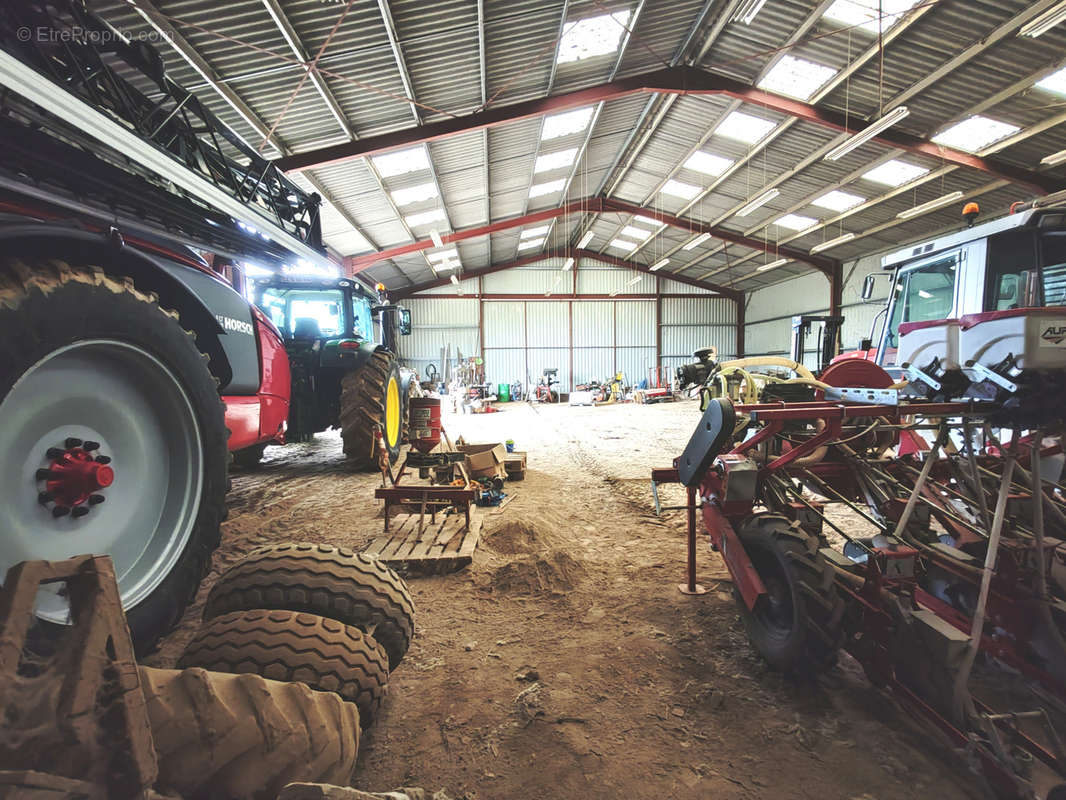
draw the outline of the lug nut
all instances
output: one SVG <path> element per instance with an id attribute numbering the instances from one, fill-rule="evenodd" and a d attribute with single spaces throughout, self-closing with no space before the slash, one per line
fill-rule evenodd
<path id="1" fill-rule="evenodd" d="M 95 462 L 102 464 L 108 464 L 111 462 L 111 458 L 107 456 L 100 455 L 95 457 Z"/>
<path id="2" fill-rule="evenodd" d="M 91 451 L 99 449 L 100 443 L 95 441 L 87 440 L 82 444 L 82 448 L 86 451 Z"/>
<path id="3" fill-rule="evenodd" d="M 82 441 L 80 438 L 72 437 L 68 437 L 65 441 L 65 447 L 69 449 L 72 448 L 78 447 L 82 445 Z"/>
<path id="4" fill-rule="evenodd" d="M 52 471 L 46 468 L 36 470 L 36 480 L 47 480 L 54 477 Z"/>
<path id="5" fill-rule="evenodd" d="M 82 505 L 80 505 L 73 508 L 71 513 L 74 518 L 79 518 L 87 515 L 90 511 L 89 507 Z"/>
<path id="6" fill-rule="evenodd" d="M 105 496 L 99 494 L 95 494 L 89 496 L 88 501 L 90 505 L 97 505 L 105 502 L 106 499 Z"/>
<path id="7" fill-rule="evenodd" d="M 53 517 L 57 518 L 65 516 L 71 513 L 70 507 L 62 506 L 58 506 L 58 505 L 53 508 L 52 513 Z"/>
<path id="8" fill-rule="evenodd" d="M 44 491 L 38 494 L 38 502 L 43 505 L 45 505 L 53 499 L 52 493 Z"/>
<path id="9" fill-rule="evenodd" d="M 58 447 L 47 448 L 46 457 L 50 459 L 56 459 L 61 457 L 66 451 Z"/>

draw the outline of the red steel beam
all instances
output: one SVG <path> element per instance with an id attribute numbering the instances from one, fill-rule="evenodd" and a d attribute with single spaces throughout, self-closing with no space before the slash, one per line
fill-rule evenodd
<path id="1" fill-rule="evenodd" d="M 280 159 L 276 164 L 285 171 L 315 168 L 459 134 L 637 94 L 724 95 L 842 132 L 856 132 L 841 113 L 763 91 L 733 79 L 688 66 L 677 66 L 631 76 L 577 91 L 501 106 L 495 106 L 466 115 L 295 154 Z M 890 128 L 871 141 L 932 157 L 949 164 L 971 168 L 1048 193 L 1062 188 L 1061 180 L 997 160 L 943 147 L 925 139 Z"/>
<path id="2" fill-rule="evenodd" d="M 648 274 L 656 275 L 646 265 L 613 256 L 580 249 L 563 248 L 523 257 L 510 262 L 494 265 L 487 268 L 466 274 L 463 279 L 472 278 L 519 267 L 554 258 L 564 259 L 573 256 L 577 262 L 587 259 Z M 671 274 L 663 277 L 684 284 L 712 291 L 739 304 L 743 303 L 743 292 L 706 281 Z M 418 292 L 447 285 L 451 277 L 439 278 L 389 293 L 396 299 L 403 299 Z"/>

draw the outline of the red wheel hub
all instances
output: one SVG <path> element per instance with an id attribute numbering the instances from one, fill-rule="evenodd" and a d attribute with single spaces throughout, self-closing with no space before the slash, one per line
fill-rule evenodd
<path id="1" fill-rule="evenodd" d="M 74 438 L 65 440 L 66 448 L 49 448 L 46 455 L 51 461 L 49 467 L 38 470 L 37 477 L 45 482 L 44 490 L 37 496 L 42 506 L 53 502 L 52 514 L 57 517 L 69 514 L 78 517 L 88 514 L 91 507 L 104 502 L 106 497 L 98 492 L 110 486 L 114 481 L 115 473 L 108 456 L 92 454 L 100 445 L 94 442 L 84 442 Z"/>

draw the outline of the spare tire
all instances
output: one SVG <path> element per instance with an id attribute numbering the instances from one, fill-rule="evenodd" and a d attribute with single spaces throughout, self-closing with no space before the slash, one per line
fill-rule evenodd
<path id="1" fill-rule="evenodd" d="M 159 767 L 158 791 L 178 793 L 189 800 L 273 800 L 285 785 L 296 780 L 348 785 L 356 764 L 360 732 L 357 707 L 332 693 L 313 691 L 302 683 L 283 683 L 252 675 L 228 675 L 195 668 L 183 670 L 156 669 L 138 667 Z"/>
<path id="2" fill-rule="evenodd" d="M 353 626 L 372 636 L 386 651 L 391 671 L 399 664 L 407 650 L 414 631 L 414 605 L 407 584 L 384 563 L 347 549 L 306 543 L 284 543 L 256 549 L 221 574 L 211 589 L 204 610 L 204 619 L 209 620 L 226 613 L 264 608 L 307 612 Z"/>
<path id="3" fill-rule="evenodd" d="M 205 624 L 190 641 L 178 663 L 178 668 L 199 667 L 213 671 L 229 673 L 254 673 L 273 680 L 302 682 L 319 691 L 334 692 L 359 707 L 361 727 L 367 728 L 376 716 L 385 697 L 389 672 L 386 652 L 372 637 L 355 628 L 333 620 L 307 613 L 260 609 L 222 615 Z"/>

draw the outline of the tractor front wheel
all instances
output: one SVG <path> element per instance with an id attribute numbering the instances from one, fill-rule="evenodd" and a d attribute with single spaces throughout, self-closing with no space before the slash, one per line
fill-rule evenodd
<path id="1" fill-rule="evenodd" d="M 402 396 L 402 384 L 398 367 L 392 354 L 380 349 L 360 368 L 343 377 L 340 407 L 340 424 L 344 452 L 350 463 L 358 468 L 371 469 L 376 468 L 377 432 L 381 430 L 390 462 L 394 462 L 398 457 L 402 440 L 404 402 Z"/>

